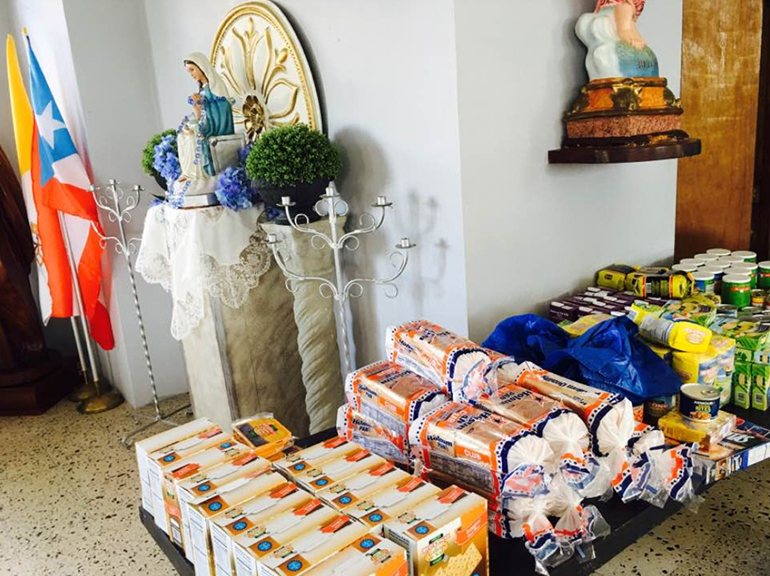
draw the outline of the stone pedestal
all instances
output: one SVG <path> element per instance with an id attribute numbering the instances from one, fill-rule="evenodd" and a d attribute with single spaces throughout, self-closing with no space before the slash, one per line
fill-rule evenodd
<path id="1" fill-rule="evenodd" d="M 302 362 L 302 377 L 305 389 L 305 405 L 309 420 L 310 434 L 335 426 L 337 408 L 345 402 L 336 329 L 334 300 L 323 296 L 319 290 L 319 281 L 294 282 L 294 318 L 297 329 L 298 347 Z M 263 223 L 262 227 L 266 234 L 275 234 L 281 242 L 279 250 L 288 269 L 302 276 L 317 276 L 333 278 L 334 274 L 333 252 L 326 246 L 320 251 L 311 244 L 312 235 L 298 232 L 289 226 Z M 322 220 L 306 226 L 330 235 L 330 226 L 328 221 Z M 338 234 L 342 234 L 345 219 L 338 219 Z M 321 245 L 320 238 L 315 243 Z"/>
<path id="2" fill-rule="evenodd" d="M 250 291 L 247 303 L 235 310 L 207 296 L 205 318 L 182 342 L 195 416 L 207 416 L 226 429 L 234 419 L 262 412 L 271 412 L 297 436 L 305 436 L 308 432 L 308 415 L 305 409 L 305 391 L 302 378 L 302 364 L 298 348 L 297 327 L 294 321 L 294 297 L 285 288 L 283 273 L 274 262 L 268 272 L 261 277 L 258 286 Z"/>

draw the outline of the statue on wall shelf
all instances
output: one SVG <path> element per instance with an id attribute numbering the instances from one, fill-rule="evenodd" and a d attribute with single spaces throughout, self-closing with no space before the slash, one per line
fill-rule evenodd
<path id="1" fill-rule="evenodd" d="M 581 41 L 588 47 L 586 66 L 590 80 L 605 78 L 659 77 L 658 59 L 639 32 L 636 24 L 644 9 L 645 0 L 599 0 L 593 13 L 584 14 L 577 22 L 576 32 Z"/>
<path id="2" fill-rule="evenodd" d="M 636 26 L 645 8 L 646 0 L 597 0 L 594 11 L 583 15 L 577 21 L 575 32 L 587 49 L 585 65 L 589 80 L 581 89 L 564 116 L 566 134 L 560 150 L 551 150 L 548 160 L 553 163 L 583 162 L 588 163 L 626 162 L 672 158 L 699 154 L 701 144 L 681 129 L 682 106 L 668 87 L 667 79 L 660 76 L 658 58 Z"/>

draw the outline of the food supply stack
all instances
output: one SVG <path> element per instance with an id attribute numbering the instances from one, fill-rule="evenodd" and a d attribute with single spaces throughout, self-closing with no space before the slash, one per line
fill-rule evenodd
<path id="1" fill-rule="evenodd" d="M 440 485 L 452 483 L 483 496 L 489 504 L 489 530 L 504 538 L 521 538 L 538 563 L 546 568 L 564 562 L 577 550 L 590 556 L 592 542 L 609 529 L 596 508 L 583 501 L 614 492 L 626 502 L 656 493 L 665 500 L 671 493 L 663 479 L 675 464 L 669 452 L 655 462 L 645 451 L 664 442 L 661 432 L 634 422 L 632 404 L 621 396 L 600 391 L 482 347 L 438 325 L 425 321 L 414 321 L 389 329 L 386 338 L 387 359 L 350 373 L 346 385 L 347 404 L 338 413 L 338 433 L 381 454 L 388 454 L 414 469 L 416 473 Z M 685 451 L 679 461 L 687 493 L 691 460 Z M 646 482 L 652 476 L 657 488 Z"/>
<path id="2" fill-rule="evenodd" d="M 487 506 L 484 499 L 455 485 L 437 486 L 402 469 L 359 444 L 339 436 L 299 450 L 290 432 L 267 414 L 233 423 L 232 435 L 203 418 L 135 443 L 142 488 L 142 507 L 194 565 L 196 576 L 338 576 L 417 576 L 465 576 L 488 574 Z"/>

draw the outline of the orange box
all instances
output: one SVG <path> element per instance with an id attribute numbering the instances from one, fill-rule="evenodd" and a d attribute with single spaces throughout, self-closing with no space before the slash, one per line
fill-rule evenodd
<path id="1" fill-rule="evenodd" d="M 372 534 L 367 534 L 350 545 L 313 568 L 305 572 L 305 576 L 406 576 L 408 572 L 408 562 L 405 551 L 396 544 L 388 540 L 384 540 Z"/>

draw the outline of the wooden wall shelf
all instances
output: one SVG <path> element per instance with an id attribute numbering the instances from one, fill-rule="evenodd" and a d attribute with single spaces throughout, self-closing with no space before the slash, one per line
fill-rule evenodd
<path id="1" fill-rule="evenodd" d="M 626 147 L 620 146 L 592 147 L 585 146 L 577 147 L 566 147 L 549 151 L 548 160 L 550 164 L 604 164 L 642 162 L 695 156 L 701 154 L 701 140 L 689 138 L 669 143 Z"/>

